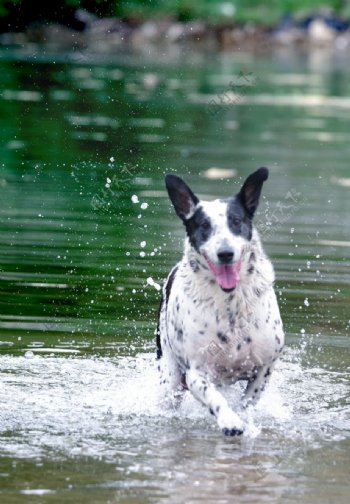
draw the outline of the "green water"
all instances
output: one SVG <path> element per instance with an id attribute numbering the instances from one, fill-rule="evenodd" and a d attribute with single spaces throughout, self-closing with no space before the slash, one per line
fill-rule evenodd
<path id="1" fill-rule="evenodd" d="M 259 59 L 247 54 L 184 54 L 153 58 L 148 54 L 115 57 L 45 53 L 37 48 L 3 50 L 0 56 L 1 77 L 0 268 L 0 498 L 3 503 L 96 502 L 199 502 L 348 502 L 349 432 L 350 300 L 349 144 L 350 74 L 347 56 L 316 52 L 305 55 L 281 51 Z M 168 203 L 163 181 L 165 172 L 180 173 L 202 197 L 228 196 L 238 191 L 242 179 L 261 165 L 271 168 L 256 223 L 276 270 L 276 287 L 287 336 L 287 349 L 262 403 L 245 418 L 250 428 L 242 439 L 224 439 L 208 414 L 188 396 L 179 411 L 165 410 L 159 393 L 154 362 L 154 331 L 160 295 L 158 288 L 182 252 L 183 230 Z"/>

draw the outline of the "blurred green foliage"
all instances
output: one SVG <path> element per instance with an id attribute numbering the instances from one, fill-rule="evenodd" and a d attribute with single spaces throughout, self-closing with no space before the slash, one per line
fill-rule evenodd
<path id="1" fill-rule="evenodd" d="M 168 16 L 181 21 L 187 21 L 195 19 L 205 19 L 213 22 L 226 21 L 246 22 L 251 21 L 267 25 L 274 23 L 287 13 L 298 14 L 313 12 L 323 8 L 330 8 L 335 12 L 346 17 L 350 14 L 350 0 L 329 0 L 323 2 L 319 0 L 180 0 L 53 0 L 43 4 L 26 0 L 0 0 L 0 18 L 8 19 L 8 26 L 16 29 L 36 21 L 60 22 L 68 25 L 72 23 L 74 12 L 77 8 L 83 8 L 100 17 L 107 16 L 125 17 L 136 20 L 156 16 Z"/>
<path id="2" fill-rule="evenodd" d="M 148 17 L 157 13 L 162 14 L 169 14 L 178 19 L 184 21 L 200 18 L 214 21 L 233 20 L 240 22 L 254 21 L 265 24 L 277 21 L 280 17 L 286 13 L 305 13 L 323 8 L 330 8 L 336 12 L 340 12 L 345 8 L 348 3 L 346 0 L 332 0 L 323 2 L 319 0 L 204 0 L 152 0 L 148 1 L 136 0 L 115 2 L 117 9 L 119 15 Z"/>

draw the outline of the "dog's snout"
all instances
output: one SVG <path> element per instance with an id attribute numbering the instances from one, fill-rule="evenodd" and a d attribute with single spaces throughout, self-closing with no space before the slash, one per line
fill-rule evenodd
<path id="1" fill-rule="evenodd" d="M 233 261 L 234 255 L 234 253 L 232 249 L 230 248 L 224 247 L 226 248 L 221 248 L 217 253 L 218 258 L 221 264 L 229 264 Z"/>

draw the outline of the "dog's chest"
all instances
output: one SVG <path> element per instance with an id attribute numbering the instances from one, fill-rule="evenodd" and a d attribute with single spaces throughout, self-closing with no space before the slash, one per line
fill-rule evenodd
<path id="1" fill-rule="evenodd" d="M 179 361 L 187 366 L 198 366 L 206 369 L 215 378 L 231 381 L 242 378 L 249 377 L 252 372 L 263 363 L 270 359 L 275 350 L 272 334 L 274 323 L 279 316 L 278 308 L 273 290 L 265 295 L 263 300 L 253 303 L 236 295 L 222 297 L 221 301 L 212 296 L 208 288 L 206 297 L 196 296 L 193 292 L 190 297 L 184 289 L 177 288 L 168 305 L 168 336 L 173 350 Z"/>

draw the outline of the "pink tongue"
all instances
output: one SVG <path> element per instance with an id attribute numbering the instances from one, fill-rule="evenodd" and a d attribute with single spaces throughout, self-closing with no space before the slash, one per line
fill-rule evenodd
<path id="1" fill-rule="evenodd" d="M 207 259 L 208 264 L 216 279 L 221 288 L 229 290 L 234 289 L 237 285 L 239 281 L 239 273 L 241 265 L 240 260 L 233 264 L 227 265 L 222 265 L 216 264 Z"/>

